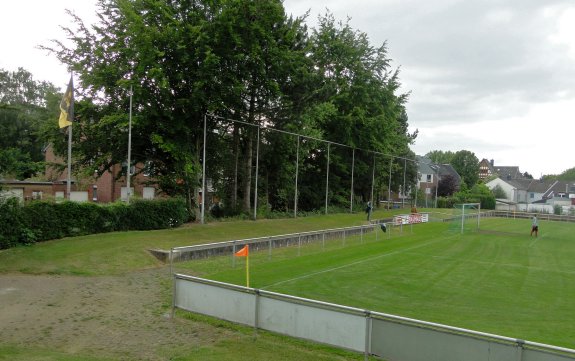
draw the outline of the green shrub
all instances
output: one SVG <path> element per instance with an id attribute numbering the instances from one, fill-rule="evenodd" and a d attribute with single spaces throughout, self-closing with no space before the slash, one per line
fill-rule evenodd
<path id="1" fill-rule="evenodd" d="M 554 205 L 553 207 L 553 211 L 555 215 L 561 215 L 562 213 L 562 207 L 559 205 Z"/>
<path id="2" fill-rule="evenodd" d="M 0 200 L 0 249 L 4 249 L 12 247 L 18 244 L 21 236 L 22 220 L 21 206 L 18 199 L 14 198 L 9 198 L 5 200 Z"/>
<path id="3" fill-rule="evenodd" d="M 185 202 L 181 199 L 137 200 L 129 205 L 124 203 L 103 204 L 68 202 L 57 203 L 42 201 L 34 201 L 24 206 L 20 205 L 17 199 L 0 202 L 0 249 L 10 248 L 18 244 L 31 244 L 35 242 L 66 237 L 115 231 L 160 229 L 176 227 L 190 220 Z"/>

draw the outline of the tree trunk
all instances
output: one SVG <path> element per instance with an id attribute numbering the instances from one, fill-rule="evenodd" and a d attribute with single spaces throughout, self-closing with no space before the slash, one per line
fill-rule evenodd
<path id="1" fill-rule="evenodd" d="M 235 122 L 233 125 L 233 143 L 234 165 L 234 171 L 232 184 L 231 201 L 231 208 L 236 211 L 238 204 L 238 180 L 239 158 L 240 149 L 239 144 L 239 131 L 238 126 Z"/>
<path id="2" fill-rule="evenodd" d="M 249 127 L 246 133 L 246 141 L 245 168 L 244 196 L 243 203 L 243 211 L 249 213 L 251 209 L 250 205 L 251 197 L 252 172 L 253 154 L 253 129 Z M 248 123 L 255 124 L 255 113 L 256 97 L 255 90 L 252 89 L 250 96 L 250 101 L 248 113 Z"/>
<path id="3" fill-rule="evenodd" d="M 245 173 L 244 188 L 243 211 L 249 213 L 251 209 L 251 194 L 252 172 L 252 166 L 253 158 L 252 154 L 253 146 L 252 137 L 252 133 L 251 129 L 248 129 L 247 134 L 247 139 L 245 159 Z"/>
<path id="4" fill-rule="evenodd" d="M 200 221 L 201 215 L 200 203 L 196 201 L 199 200 L 199 194 L 200 190 L 199 187 L 195 187 L 188 193 L 187 206 L 191 216 L 193 211 L 195 216 L 195 221 Z M 197 164 L 204 165 L 200 161 L 200 154 L 203 154 L 203 150 L 200 146 L 200 139 L 196 136 L 196 160 Z M 197 176 L 196 178 L 197 184 L 201 184 L 202 180 L 203 172 L 197 172 Z M 202 189 L 202 197 L 206 193 Z M 197 204 L 192 204 L 195 199 Z"/>

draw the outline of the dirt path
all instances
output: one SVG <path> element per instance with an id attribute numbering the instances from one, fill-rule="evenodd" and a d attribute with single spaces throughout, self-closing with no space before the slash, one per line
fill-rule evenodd
<path id="1" fill-rule="evenodd" d="M 1 343 L 58 350 L 68 353 L 92 353 L 101 357 L 129 360 L 162 360 L 162 349 L 176 350 L 180 345 L 202 344 L 209 342 L 208 337 L 213 337 L 213 331 L 204 332 L 209 326 L 194 322 L 169 318 L 170 306 L 170 279 L 166 269 L 155 269 L 142 271 L 115 277 L 77 277 L 41 275 L 37 276 L 14 274 L 0 275 L 0 327 Z"/>

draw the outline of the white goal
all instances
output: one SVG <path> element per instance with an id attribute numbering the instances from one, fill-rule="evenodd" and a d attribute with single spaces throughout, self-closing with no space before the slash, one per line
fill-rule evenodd
<path id="1" fill-rule="evenodd" d="M 460 204 L 455 204 L 453 210 L 453 216 L 451 226 L 450 224 L 450 229 L 463 233 L 473 231 L 478 231 L 480 227 L 481 214 L 481 210 L 480 203 L 464 203 Z"/>

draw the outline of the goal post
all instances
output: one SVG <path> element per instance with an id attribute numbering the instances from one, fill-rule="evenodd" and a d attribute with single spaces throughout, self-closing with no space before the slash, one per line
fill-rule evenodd
<path id="1" fill-rule="evenodd" d="M 461 233 L 465 233 L 465 231 L 478 231 L 480 227 L 481 212 L 481 208 L 480 203 L 463 203 L 459 204 L 454 205 L 452 222 L 451 229 L 457 231 Z"/>

